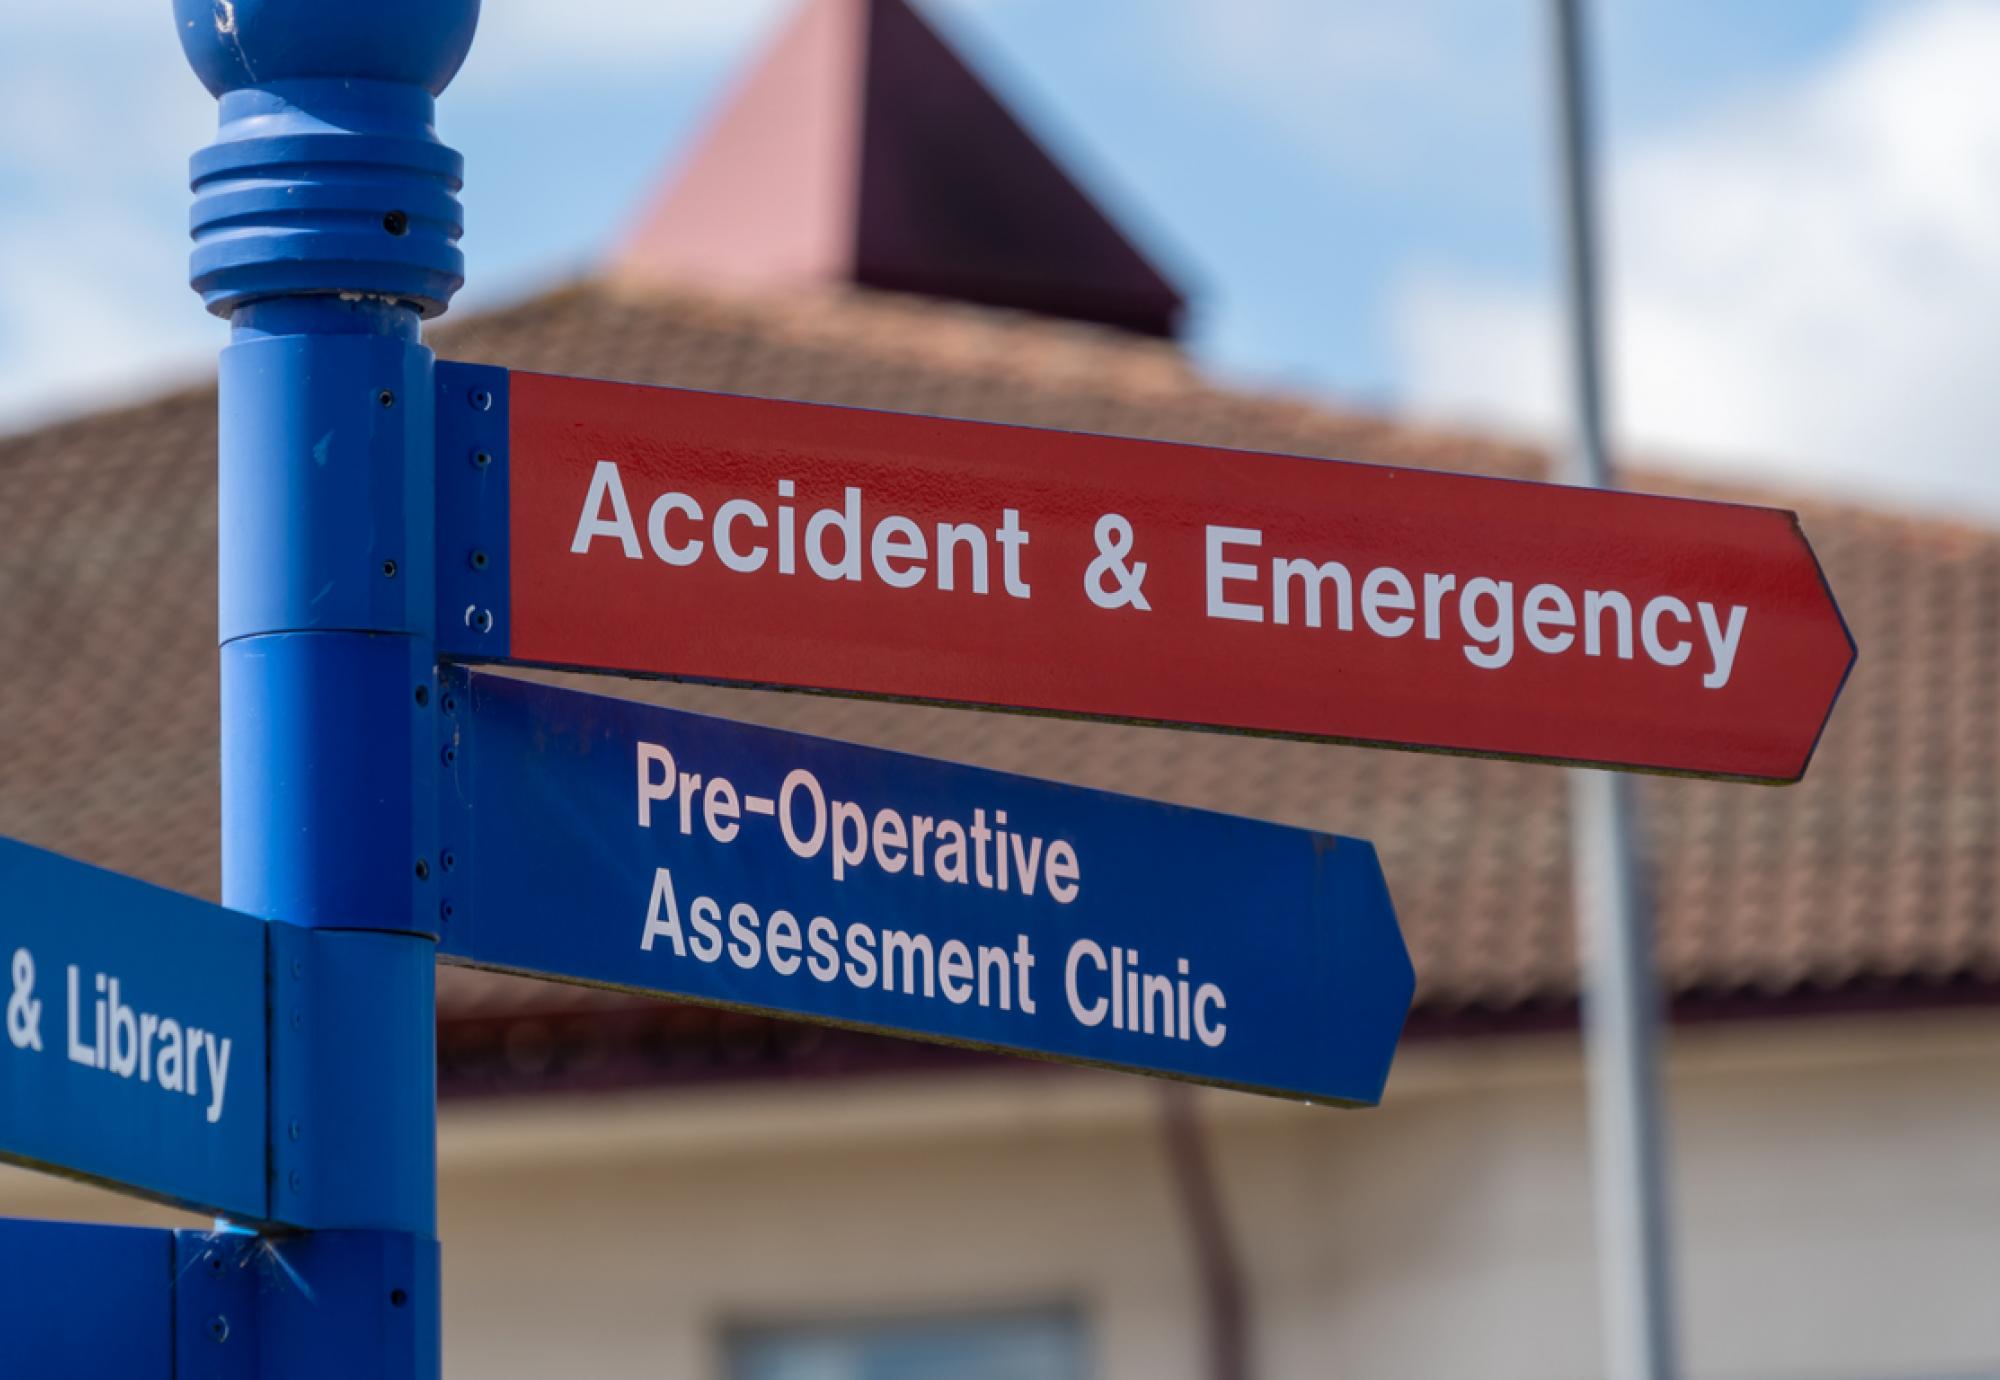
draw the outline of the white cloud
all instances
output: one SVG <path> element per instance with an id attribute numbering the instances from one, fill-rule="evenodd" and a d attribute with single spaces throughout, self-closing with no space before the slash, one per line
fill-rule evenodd
<path id="1" fill-rule="evenodd" d="M 206 368 L 218 343 L 218 327 L 186 286 L 187 157 L 214 134 L 215 105 L 182 60 L 171 22 L 108 0 L 86 0 L 78 5 L 42 7 L 0 55 L 0 244 L 0 430 L 12 430 L 69 410 L 115 399 Z"/>
<path id="2" fill-rule="evenodd" d="M 709 60 L 745 46 L 791 9 L 786 0 L 708 0 L 701 4 L 671 0 L 513 0 L 483 6 L 476 41 L 466 67 L 466 76 L 476 82 L 583 65 L 599 68 L 658 68 L 667 64 Z"/>
<path id="3" fill-rule="evenodd" d="M 1614 154 L 1608 219 L 1614 400 L 1621 439 L 1631 446 L 1720 472 L 1788 475 L 1828 487 L 1917 504 L 2000 509 L 2000 113 L 1991 75 L 2000 68 L 2000 6 L 1968 0 L 1929 0 L 1890 9 L 1825 66 L 1692 126 Z M 1409 401 L 1424 409 L 1545 429 L 1557 416 L 1559 342 L 1553 301 L 1544 293 L 1440 271 L 1414 272 L 1397 295 L 1396 323 Z"/>
<path id="4" fill-rule="evenodd" d="M 0 228 L 0 430 L 11 430 L 92 405 L 129 400 L 143 391 L 203 374 L 223 341 L 224 325 L 207 315 L 185 283 L 186 254 L 172 222 L 157 226 L 138 223 L 101 203 L 89 207 L 54 235 L 48 227 Z"/>
<path id="5" fill-rule="evenodd" d="M 1414 273 L 1397 291 L 1393 310 L 1407 400 L 1419 408 L 1540 433 L 1552 431 L 1561 419 L 1559 322 L 1555 305 L 1544 292 L 1510 285 L 1467 280 L 1439 269 Z"/>
<path id="6" fill-rule="evenodd" d="M 1296 151 L 1366 183 L 1404 185 L 1414 174 L 1412 163 L 1435 150 L 1511 128 L 1525 107 L 1535 83 L 1527 43 L 1533 30 L 1517 7 L 1483 0 L 1250 0 L 1153 0 L 1144 13 L 1161 32 L 1160 50 L 1175 55 L 1185 79 L 1206 88 L 1212 96 L 1260 117 L 1268 133 Z"/>

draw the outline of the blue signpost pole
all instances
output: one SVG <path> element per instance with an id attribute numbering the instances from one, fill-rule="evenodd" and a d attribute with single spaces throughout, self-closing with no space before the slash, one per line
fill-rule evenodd
<path id="1" fill-rule="evenodd" d="M 175 19 L 189 63 L 220 103 L 219 137 L 193 157 L 192 285 L 233 330 L 220 364 L 220 549 L 224 898 L 231 908 L 292 923 L 272 947 L 271 1216 L 309 1229 L 268 1243 L 296 1290 L 263 1294 L 256 1327 L 257 1374 L 435 1377 L 439 1363 L 435 1174 L 434 955 L 441 867 L 430 761 L 437 749 L 432 580 L 434 360 L 417 333 L 461 285 L 459 159 L 432 131 L 434 103 L 470 48 L 478 0 L 174 0 Z"/>

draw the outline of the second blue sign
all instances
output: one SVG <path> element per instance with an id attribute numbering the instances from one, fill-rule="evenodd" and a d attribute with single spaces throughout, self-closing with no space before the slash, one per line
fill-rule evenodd
<path id="1" fill-rule="evenodd" d="M 455 673 L 446 829 L 457 883 L 442 952 L 465 963 L 905 1035 L 1329 1102 L 1378 1102 L 1413 990 L 1413 974 L 1373 847 L 1362 841 L 1162 804 L 487 675 Z"/>

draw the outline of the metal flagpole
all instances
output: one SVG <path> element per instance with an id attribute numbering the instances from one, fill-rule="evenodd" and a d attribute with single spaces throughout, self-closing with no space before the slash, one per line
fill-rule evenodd
<path id="1" fill-rule="evenodd" d="M 1668 1380 L 1677 1373 L 1671 1252 L 1658 1067 L 1659 994 L 1653 963 L 1650 914 L 1635 852 L 1636 816 L 1631 778 L 1609 771 L 1570 772 L 1574 898 L 1584 970 L 1584 1010 L 1606 1372 L 1614 1380 Z M 1550 24 L 1557 97 L 1568 335 L 1571 437 L 1556 476 L 1572 484 L 1615 488 L 1605 440 L 1592 164 L 1582 0 L 1550 0 Z"/>

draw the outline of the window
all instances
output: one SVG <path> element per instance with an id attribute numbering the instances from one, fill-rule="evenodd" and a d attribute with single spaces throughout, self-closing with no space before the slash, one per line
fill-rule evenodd
<path id="1" fill-rule="evenodd" d="M 1082 1326 L 1072 1313 L 1055 1311 L 854 1324 L 810 1325 L 739 1330 L 728 1336 L 727 1373 L 731 1380 L 1086 1380 Z"/>

